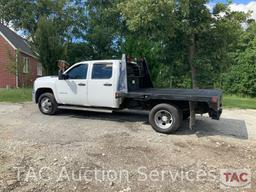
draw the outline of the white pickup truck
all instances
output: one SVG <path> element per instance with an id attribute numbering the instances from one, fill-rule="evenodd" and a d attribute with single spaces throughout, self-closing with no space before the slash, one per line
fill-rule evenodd
<path id="1" fill-rule="evenodd" d="M 48 76 L 35 79 L 33 91 L 33 101 L 38 104 L 40 110 L 43 114 L 52 115 L 56 113 L 58 109 L 65 109 L 84 110 L 106 112 L 116 111 L 126 109 L 145 110 L 150 111 L 149 116 L 149 122 L 156 131 L 163 133 L 172 133 L 180 127 L 182 120 L 190 117 L 190 102 L 196 103 L 194 112 L 200 114 L 208 113 L 211 118 L 215 119 L 219 119 L 222 111 L 222 92 L 218 90 L 208 89 L 160 89 L 154 88 L 150 78 L 148 66 L 145 60 L 142 59 L 136 62 L 127 60 L 125 54 L 121 60 L 105 60 L 85 61 L 77 63 L 72 66 L 63 73 L 58 76 Z"/>

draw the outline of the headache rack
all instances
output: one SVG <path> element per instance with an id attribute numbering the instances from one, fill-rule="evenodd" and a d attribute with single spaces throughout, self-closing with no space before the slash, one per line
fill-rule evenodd
<path id="1" fill-rule="evenodd" d="M 153 85 L 150 76 L 148 68 L 148 66 L 145 59 L 141 59 L 141 60 L 135 62 L 133 61 L 127 61 L 127 77 L 128 91 L 132 91 L 144 88 L 153 88 Z"/>

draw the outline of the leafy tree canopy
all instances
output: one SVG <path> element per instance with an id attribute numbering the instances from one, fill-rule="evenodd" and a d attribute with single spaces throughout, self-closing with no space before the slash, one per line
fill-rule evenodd
<path id="1" fill-rule="evenodd" d="M 249 19 L 250 14 L 229 10 L 230 1 L 219 3 L 211 10 L 207 7 L 208 0 L 160 0 L 156 1 L 150 0 L 103 0 L 99 1 L 75 0 L 0 0 L 0 22 L 13 25 L 16 29 L 24 31 L 32 43 L 35 52 L 40 55 L 40 59 L 47 73 L 52 74 L 56 73 L 56 60 L 65 59 L 72 63 L 82 60 L 114 58 L 120 58 L 122 53 L 137 57 L 145 56 L 148 60 L 155 85 L 165 87 L 222 88 L 229 92 L 256 96 L 255 81 L 255 33 L 256 29 L 254 19 Z"/>

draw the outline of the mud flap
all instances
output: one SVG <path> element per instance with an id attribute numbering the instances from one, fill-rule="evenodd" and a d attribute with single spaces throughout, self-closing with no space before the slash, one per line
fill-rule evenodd
<path id="1" fill-rule="evenodd" d="M 209 110 L 209 115 L 212 119 L 217 120 L 219 120 L 222 113 L 222 109 L 220 107 L 220 109 L 216 111 L 212 109 Z"/>
<path id="2" fill-rule="evenodd" d="M 192 131 L 195 125 L 196 119 L 195 112 L 196 102 L 191 101 L 189 102 L 190 114 L 189 127 Z"/>

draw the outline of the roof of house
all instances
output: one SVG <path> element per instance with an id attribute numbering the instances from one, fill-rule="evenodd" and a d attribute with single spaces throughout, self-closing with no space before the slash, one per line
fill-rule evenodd
<path id="1" fill-rule="evenodd" d="M 31 49 L 31 48 L 27 41 L 23 38 L 10 29 L 4 25 L 0 23 L 0 35 L 2 34 L 6 39 L 15 49 L 19 49 L 20 51 L 25 53 L 26 54 L 33 56 L 34 55 L 32 50 Z"/>

